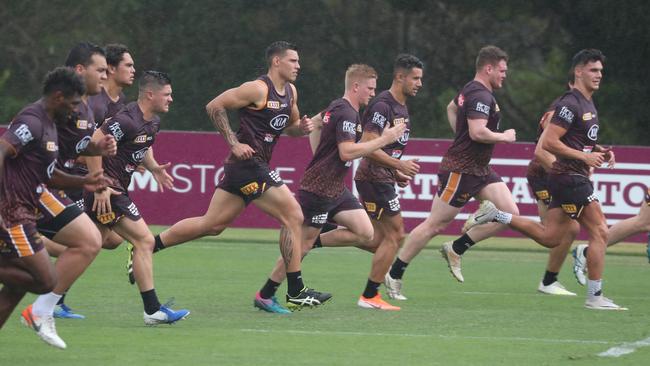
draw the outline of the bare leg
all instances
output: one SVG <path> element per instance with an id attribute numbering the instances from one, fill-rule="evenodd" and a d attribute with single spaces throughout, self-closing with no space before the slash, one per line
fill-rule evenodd
<path id="1" fill-rule="evenodd" d="M 610 227 L 608 231 L 608 246 L 613 245 L 631 236 L 639 233 L 650 232 L 650 205 L 643 204 L 640 209 L 639 213 L 635 216 L 619 222 Z"/>
<path id="2" fill-rule="evenodd" d="M 607 229 L 606 220 L 598 202 L 592 202 L 584 208 L 582 213 L 578 219 L 581 225 L 587 230 L 589 238 L 589 249 L 587 253 L 587 258 L 588 278 L 591 280 L 598 280 L 602 279 L 604 267 L 606 246 L 607 246 Z"/>

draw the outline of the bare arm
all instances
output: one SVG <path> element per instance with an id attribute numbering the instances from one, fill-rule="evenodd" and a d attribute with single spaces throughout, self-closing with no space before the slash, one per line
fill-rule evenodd
<path id="1" fill-rule="evenodd" d="M 596 152 L 588 153 L 570 148 L 559 139 L 566 134 L 567 130 L 555 124 L 549 124 L 543 135 L 546 135 L 543 140 L 539 140 L 543 149 L 558 157 L 583 161 L 588 165 L 596 168 L 601 166 L 604 160 L 604 153 Z"/>
<path id="2" fill-rule="evenodd" d="M 547 128 L 550 120 L 553 114 L 551 113 L 546 113 L 543 118 L 545 118 L 540 122 L 543 130 L 544 131 L 540 137 L 536 145 L 535 150 L 535 156 L 540 162 L 543 167 L 546 171 L 550 171 L 552 167 L 553 163 L 556 159 L 554 155 L 547 151 L 542 148 L 543 142 L 542 142 L 545 137 Z"/>
<path id="3" fill-rule="evenodd" d="M 160 186 L 160 191 L 164 193 L 164 188 L 173 189 L 173 178 L 166 172 L 166 168 L 167 168 L 172 164 L 169 162 L 165 164 L 161 165 L 156 161 L 154 154 L 153 147 L 150 147 L 147 151 L 144 158 L 142 162 L 146 169 L 150 171 Z"/>
<path id="4" fill-rule="evenodd" d="M 406 129 L 406 124 L 401 124 L 396 126 L 387 128 L 383 131 L 382 135 L 376 138 L 366 141 L 362 141 L 358 143 L 351 141 L 345 141 L 338 144 L 339 156 L 343 161 L 348 161 L 365 156 L 366 156 L 382 147 L 395 141 L 403 134 Z M 389 157 L 391 159 L 399 161 L 400 160 Z"/>
<path id="5" fill-rule="evenodd" d="M 458 107 L 454 101 L 453 99 L 448 105 L 447 108 L 447 116 L 450 126 L 454 133 L 456 133 L 456 129 L 457 115 Z"/>
<path id="6" fill-rule="evenodd" d="M 391 157 L 381 149 L 376 149 L 364 157 L 371 159 L 382 166 L 402 171 L 405 174 L 412 177 L 419 171 L 419 166 L 416 162 L 416 160 L 402 160 Z M 367 142 L 378 138 L 381 136 L 374 132 L 364 131 L 360 143 Z"/>
<path id="7" fill-rule="evenodd" d="M 502 133 L 491 131 L 487 126 L 488 119 L 469 119 L 468 121 L 469 135 L 472 140 L 477 142 L 489 144 L 514 142 L 516 139 L 515 129 L 511 129 L 507 130 Z"/>
<path id="8" fill-rule="evenodd" d="M 287 135 L 293 137 L 298 137 L 310 134 L 314 128 L 312 119 L 311 121 L 305 114 L 301 119 L 297 101 L 298 99 L 297 91 L 294 85 L 290 84 L 294 95 L 291 114 L 288 126 L 282 131 Z"/>
<path id="9" fill-rule="evenodd" d="M 206 105 L 206 110 L 215 128 L 219 131 L 230 147 L 232 152 L 237 158 L 244 159 L 250 158 L 254 153 L 253 149 L 249 146 L 245 144 L 241 144 L 238 140 L 230 125 L 226 111 L 229 109 L 238 109 L 249 106 L 253 106 L 260 108 L 265 99 L 267 88 L 262 82 L 256 81 L 251 81 L 245 83 L 238 87 L 227 90 L 215 98 Z"/>
<path id="10" fill-rule="evenodd" d="M 309 140 L 312 151 L 314 155 L 320 142 L 320 140 L 323 124 L 322 118 L 319 113 L 311 118 L 313 125 L 313 129 L 309 135 Z"/>

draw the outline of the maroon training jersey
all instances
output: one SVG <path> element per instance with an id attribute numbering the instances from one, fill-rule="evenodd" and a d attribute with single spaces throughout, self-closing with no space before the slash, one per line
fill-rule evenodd
<path id="1" fill-rule="evenodd" d="M 117 101 L 113 101 L 109 96 L 105 88 L 102 88 L 101 93 L 88 97 L 88 103 L 92 111 L 98 127 L 102 125 L 105 120 L 111 118 L 125 106 L 127 102 L 124 93 L 120 92 Z"/>
<path id="2" fill-rule="evenodd" d="M 157 133 L 160 127 L 160 119 L 156 116 L 152 121 L 146 121 L 140 108 L 137 102 L 131 102 L 123 109 L 100 127 L 103 133 L 112 135 L 115 139 L 117 143 L 117 153 L 114 157 L 102 157 L 104 173 L 112 182 L 110 186 L 123 192 L 127 192 L 131 177 L 137 166 L 142 162 L 149 147 L 153 145 Z"/>
<path id="3" fill-rule="evenodd" d="M 498 131 L 501 115 L 499 107 L 491 91 L 478 81 L 473 80 L 466 84 L 453 101 L 458 106 L 455 138 L 453 143 L 446 153 L 442 160 L 440 170 L 482 176 L 490 174 L 489 162 L 492 156 L 494 144 L 479 143 L 470 138 L 468 120 L 487 119 L 487 128 L 494 132 Z"/>
<path id="4" fill-rule="evenodd" d="M 597 116 L 597 112 L 592 100 L 587 100 L 578 89 L 574 89 L 565 93 L 557 103 L 551 122 L 567 130 L 565 135 L 560 139 L 565 145 L 573 149 L 585 152 L 591 152 L 597 143 L 599 124 Z M 589 177 L 589 166 L 581 160 L 568 159 L 563 157 L 558 157 L 554 163 L 552 169 L 552 174 L 577 174 Z"/>
<path id="5" fill-rule="evenodd" d="M 76 161 L 77 157 L 86 149 L 91 139 L 96 127 L 93 112 L 88 104 L 81 102 L 78 107 L 78 112 L 72 114 L 68 120 L 64 123 L 60 123 L 57 127 L 58 132 L 59 154 L 57 165 L 58 168 L 70 174 L 78 174 L 79 172 Z"/>
<path id="6" fill-rule="evenodd" d="M 248 144 L 255 152 L 253 159 L 259 160 L 265 163 L 269 163 L 271 158 L 274 147 L 279 137 L 287 126 L 289 122 L 294 100 L 293 92 L 290 83 L 286 83 L 284 90 L 284 94 L 279 94 L 276 90 L 270 78 L 266 75 L 262 75 L 257 80 L 263 81 L 267 86 L 268 91 L 265 106 L 259 110 L 252 107 L 246 107 L 239 109 L 240 128 L 237 132 L 237 137 L 240 143 Z M 231 154 L 227 157 L 227 162 L 237 161 L 236 157 Z"/>
<path id="7" fill-rule="evenodd" d="M 358 128 L 360 127 L 360 119 L 359 114 L 345 98 L 333 100 L 321 114 L 323 125 L 319 143 L 313 158 L 308 165 L 301 182 L 300 189 L 328 198 L 338 198 L 345 189 L 344 178 L 353 161 L 342 161 L 339 155 L 338 144 L 347 141 L 356 142 Z"/>
<path id="8" fill-rule="evenodd" d="M 0 216 L 4 219 L 5 226 L 9 227 L 35 221 L 39 197 L 42 190 L 42 184 L 49 180 L 54 170 L 58 154 L 58 139 L 56 126 L 47 114 L 43 101 L 41 100 L 27 106 L 16 115 L 7 129 L 0 139 L 0 143 L 9 145 L 13 153 L 6 157 L 4 163 L 4 169 L 0 183 Z"/>
<path id="9" fill-rule="evenodd" d="M 362 126 L 364 131 L 374 132 L 381 135 L 385 128 L 405 123 L 407 127 L 403 135 L 395 142 L 381 148 L 382 150 L 390 156 L 397 159 L 401 159 L 409 139 L 410 131 L 410 121 L 407 106 L 399 103 L 392 95 L 390 91 L 386 90 L 378 94 L 369 104 L 364 113 L 362 120 Z M 380 165 L 368 158 L 363 158 L 355 175 L 355 180 L 376 182 L 383 183 L 395 183 L 396 179 L 394 170 Z"/>
<path id="10" fill-rule="evenodd" d="M 548 176 L 546 171 L 537 157 L 533 157 L 528 167 L 527 176 L 537 178 L 544 179 Z M 535 144 L 538 144 L 541 136 L 544 130 L 543 126 L 543 122 L 553 116 L 557 103 L 561 99 L 558 97 L 550 104 L 546 111 L 542 116 L 538 124 L 538 129 Z"/>

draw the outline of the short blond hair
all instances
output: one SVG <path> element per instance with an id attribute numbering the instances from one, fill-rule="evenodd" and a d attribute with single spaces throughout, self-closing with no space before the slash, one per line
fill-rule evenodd
<path id="1" fill-rule="evenodd" d="M 372 78 L 377 79 L 377 74 L 374 68 L 368 65 L 364 64 L 352 64 L 347 70 L 345 76 L 345 88 L 346 90 L 351 87 L 354 82 L 358 81 Z"/>

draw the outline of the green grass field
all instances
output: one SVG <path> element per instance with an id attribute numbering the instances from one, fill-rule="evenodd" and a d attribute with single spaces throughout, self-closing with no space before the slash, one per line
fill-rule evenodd
<path id="1" fill-rule="evenodd" d="M 125 248 L 103 252 L 68 295 L 68 304 L 87 316 L 87 320 L 57 320 L 59 335 L 68 343 L 68 350 L 61 351 L 46 345 L 33 332 L 19 324 L 19 313 L 35 296 L 28 296 L 0 332 L 0 365 L 403 365 L 645 365 L 650 355 L 650 347 L 639 348 L 633 353 L 616 358 L 601 357 L 596 354 L 623 343 L 650 338 L 650 292 L 648 286 L 650 267 L 645 256 L 645 245 L 622 245 L 612 248 L 607 256 L 605 294 L 631 309 L 627 312 L 590 311 L 583 308 L 585 290 L 575 282 L 568 259 L 560 276 L 561 282 L 580 296 L 570 298 L 552 297 L 535 293 L 547 259 L 546 251 L 528 240 L 510 239 L 493 239 L 480 244 L 464 256 L 463 269 L 466 282 L 461 284 L 452 279 L 437 249 L 446 238 L 436 237 L 411 265 L 406 273 L 404 293 L 409 297 L 398 313 L 359 309 L 355 303 L 365 285 L 371 258 L 369 254 L 353 248 L 321 249 L 312 252 L 305 260 L 302 273 L 307 285 L 334 294 L 333 300 L 321 308 L 305 310 L 285 316 L 260 312 L 252 307 L 252 297 L 266 278 L 278 254 L 276 230 L 230 230 L 218 238 L 201 240 L 155 254 L 156 289 L 162 301 L 174 295 L 177 306 L 192 310 L 191 318 L 171 326 L 145 327 L 142 320 L 142 304 L 136 287 L 129 285 L 124 269 Z"/>

